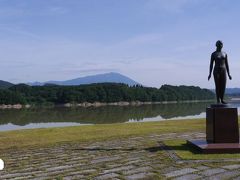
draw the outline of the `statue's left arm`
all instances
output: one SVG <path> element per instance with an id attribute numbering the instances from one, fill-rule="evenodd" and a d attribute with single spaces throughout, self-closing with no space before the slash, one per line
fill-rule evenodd
<path id="1" fill-rule="evenodd" d="M 209 73 L 208 80 L 210 80 L 213 67 L 214 59 L 214 53 L 212 53 L 210 62 Z"/>
<path id="2" fill-rule="evenodd" d="M 226 62 L 225 60 L 226 66 L 226 68 L 229 79 L 231 80 L 232 78 L 230 74 L 228 62 L 228 58 L 226 53 L 226 60 L 225 58 Z"/>

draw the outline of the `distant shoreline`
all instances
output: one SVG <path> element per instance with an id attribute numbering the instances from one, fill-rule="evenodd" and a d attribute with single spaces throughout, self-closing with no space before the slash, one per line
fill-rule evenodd
<path id="1" fill-rule="evenodd" d="M 144 105 L 163 104 L 168 104 L 187 103 L 193 103 L 208 102 L 212 102 L 215 100 L 184 100 L 182 101 L 171 101 L 153 102 L 148 102 L 134 101 L 128 102 L 124 101 L 107 103 L 105 102 L 95 102 L 91 103 L 89 102 L 77 103 L 73 103 L 57 104 L 49 106 L 50 105 L 32 105 L 28 104 L 24 105 L 20 104 L 8 105 L 4 104 L 0 105 L 0 109 L 21 109 L 26 108 L 26 109 L 34 107 L 84 107 L 84 108 L 89 107 L 93 107 L 112 106 L 137 106 Z"/>

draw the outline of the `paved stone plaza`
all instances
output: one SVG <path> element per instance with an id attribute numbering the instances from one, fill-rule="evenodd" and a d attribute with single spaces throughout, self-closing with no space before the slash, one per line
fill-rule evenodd
<path id="1" fill-rule="evenodd" d="M 176 179 L 180 180 L 197 179 L 240 179 L 240 159 L 197 160 L 182 160 L 172 150 L 165 146 L 162 142 L 168 139 L 182 139 L 205 138 L 205 133 L 195 133 L 175 134 L 175 133 L 160 135 L 156 134 L 138 137 L 134 137 L 122 139 L 117 139 L 91 143 L 63 143 L 55 146 L 43 148 L 37 148 L 37 147 L 26 149 L 1 152 L 1 157 L 5 162 L 5 169 L 0 172 L 0 179 L 88 179 L 130 179 Z"/>

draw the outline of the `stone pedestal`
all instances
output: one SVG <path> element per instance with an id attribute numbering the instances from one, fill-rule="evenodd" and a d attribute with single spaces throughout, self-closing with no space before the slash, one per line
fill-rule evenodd
<path id="1" fill-rule="evenodd" d="M 238 115 L 237 108 L 229 107 L 210 107 L 206 109 L 206 138 L 208 143 L 239 143 L 239 132 L 238 119 Z"/>
<path id="2" fill-rule="evenodd" d="M 221 105 L 215 104 L 217 105 L 212 105 L 206 109 L 206 140 L 194 140 L 188 141 L 188 144 L 190 144 L 199 149 L 201 152 L 206 153 L 236 153 L 240 152 L 239 135 L 238 117 L 238 113 L 237 108 L 232 107 L 225 105 Z"/>

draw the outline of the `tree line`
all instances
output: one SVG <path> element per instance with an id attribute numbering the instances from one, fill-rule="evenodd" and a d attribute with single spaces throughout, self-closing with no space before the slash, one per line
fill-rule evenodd
<path id="1" fill-rule="evenodd" d="M 44 86 L 30 86 L 25 84 L 21 84 L 15 85 L 6 89 L 0 89 L 0 104 L 53 104 L 76 103 L 80 103 L 87 102 L 91 103 L 96 102 L 107 102 L 105 103 L 125 101 L 129 102 L 133 101 L 150 102 L 174 101 L 193 100 L 205 100 L 214 99 L 215 96 L 214 93 L 207 89 L 201 89 L 200 87 L 192 86 L 180 86 L 164 85 L 159 88 L 148 87 L 144 87 L 140 85 L 130 86 L 125 84 L 117 83 L 99 83 L 95 84 L 74 86 L 64 86 L 54 85 L 48 84 Z"/>

